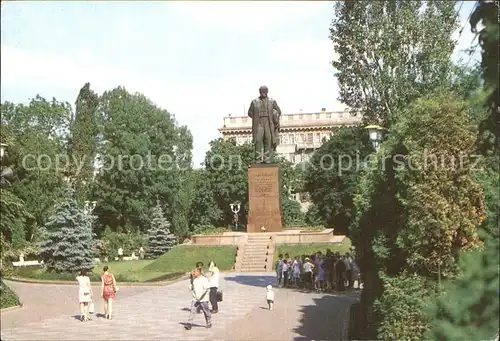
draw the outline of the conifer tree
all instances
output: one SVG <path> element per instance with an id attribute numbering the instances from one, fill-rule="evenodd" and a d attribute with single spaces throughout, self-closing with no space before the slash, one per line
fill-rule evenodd
<path id="1" fill-rule="evenodd" d="M 54 214 L 50 216 L 43 230 L 43 240 L 40 244 L 40 248 L 39 255 L 44 262 L 49 271 L 64 272 L 76 272 L 82 270 L 91 270 L 94 266 L 93 260 L 94 256 L 92 247 L 94 235 L 92 231 L 92 224 L 94 217 L 84 212 L 78 205 L 74 197 L 75 191 L 70 185 L 67 190 L 64 201 L 56 206 L 54 210 Z"/>
<path id="2" fill-rule="evenodd" d="M 151 227 L 149 231 L 149 241 L 148 239 L 149 247 L 148 258 L 156 259 L 170 250 L 176 243 L 176 238 L 170 231 L 170 224 L 165 217 L 159 201 L 157 201 L 157 206 L 153 209 L 152 216 Z"/>

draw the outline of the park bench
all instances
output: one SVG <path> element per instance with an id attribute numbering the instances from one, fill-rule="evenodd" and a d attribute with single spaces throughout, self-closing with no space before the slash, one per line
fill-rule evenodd
<path id="1" fill-rule="evenodd" d="M 13 266 L 16 267 L 21 267 L 38 266 L 42 266 L 44 261 L 40 262 L 36 260 L 32 260 L 34 261 L 22 261 L 12 262 Z"/>

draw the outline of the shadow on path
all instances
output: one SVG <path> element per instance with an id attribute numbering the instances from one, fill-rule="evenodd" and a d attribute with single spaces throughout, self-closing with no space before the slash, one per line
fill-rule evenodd
<path id="1" fill-rule="evenodd" d="M 236 283 L 244 285 L 261 287 L 265 288 L 266 286 L 270 284 L 274 286 L 275 286 L 276 282 L 276 280 L 275 276 L 271 275 L 253 276 L 241 275 L 238 275 L 234 276 L 226 277 L 225 280 L 228 281 L 236 282 Z"/>
<path id="2" fill-rule="evenodd" d="M 338 296 L 329 295 L 319 298 L 314 298 L 314 304 L 303 306 L 299 309 L 302 314 L 298 325 L 293 331 L 301 336 L 295 337 L 293 341 L 312 340 L 348 340 L 350 311 L 350 307 L 359 300 L 357 295 L 342 295 Z"/>

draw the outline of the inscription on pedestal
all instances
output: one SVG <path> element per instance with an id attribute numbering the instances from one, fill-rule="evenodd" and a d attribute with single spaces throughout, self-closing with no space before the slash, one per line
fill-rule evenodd
<path id="1" fill-rule="evenodd" d="M 249 214 L 247 232 L 260 232 L 263 225 L 267 231 L 274 232 L 282 231 L 281 209 L 280 204 L 279 177 L 279 170 L 277 166 L 271 165 L 254 165 L 248 170 L 249 186 Z"/>

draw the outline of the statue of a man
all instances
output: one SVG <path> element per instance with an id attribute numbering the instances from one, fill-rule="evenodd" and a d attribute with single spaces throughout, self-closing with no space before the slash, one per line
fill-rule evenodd
<path id="1" fill-rule="evenodd" d="M 267 96 L 268 90 L 267 86 L 261 86 L 259 89 L 260 96 L 252 101 L 247 115 L 252 118 L 252 128 L 253 142 L 255 149 L 255 154 L 256 162 L 265 163 L 269 163 L 278 143 L 279 121 L 281 111 L 276 101 Z"/>

